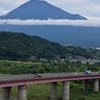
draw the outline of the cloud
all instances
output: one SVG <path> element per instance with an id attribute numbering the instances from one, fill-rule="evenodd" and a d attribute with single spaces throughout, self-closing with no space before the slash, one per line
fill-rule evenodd
<path id="1" fill-rule="evenodd" d="M 0 12 L 1 14 L 5 14 L 9 11 L 7 9 L 1 8 L 0 7 Z"/>
<path id="2" fill-rule="evenodd" d="M 12 5 L 17 6 L 26 2 L 30 0 L 0 0 L 0 3 L 4 5 L 11 5 L 14 6 Z"/>
<path id="3" fill-rule="evenodd" d="M 12 10 L 16 8 L 22 4 L 29 1 L 30 0 L 0 0 L 0 15 L 6 14 L 7 13 Z"/>
<path id="4" fill-rule="evenodd" d="M 3 25 L 9 24 L 12 25 L 64 25 L 79 26 L 94 27 L 100 27 L 100 18 L 94 18 L 88 17 L 88 20 L 70 20 L 64 19 L 66 20 L 61 19 L 57 20 L 53 19 L 43 20 L 37 20 L 31 19 L 25 20 L 15 19 L 11 20 L 13 19 L 2 19 L 4 20 L 0 19 L 0 24 Z"/>

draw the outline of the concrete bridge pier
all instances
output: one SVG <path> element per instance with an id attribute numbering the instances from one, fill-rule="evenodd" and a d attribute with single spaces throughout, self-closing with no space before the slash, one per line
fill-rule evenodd
<path id="1" fill-rule="evenodd" d="M 83 80 L 83 90 L 88 90 L 88 80 Z"/>
<path id="2" fill-rule="evenodd" d="M 95 92 L 99 91 L 99 79 L 94 79 L 94 83 L 93 90 Z"/>
<path id="3" fill-rule="evenodd" d="M 50 93 L 50 100 L 57 100 L 57 82 L 53 82 L 52 84 L 51 82 Z"/>
<path id="4" fill-rule="evenodd" d="M 27 92 L 26 87 L 27 89 L 26 85 L 22 85 L 24 86 L 18 86 L 18 100 L 27 100 L 27 93 L 26 90 Z"/>
<path id="5" fill-rule="evenodd" d="M 11 87 L 6 87 L 2 88 L 2 93 L 1 100 L 11 100 Z"/>
<path id="6" fill-rule="evenodd" d="M 63 82 L 63 87 L 62 96 L 62 100 L 69 100 L 69 82 Z"/>

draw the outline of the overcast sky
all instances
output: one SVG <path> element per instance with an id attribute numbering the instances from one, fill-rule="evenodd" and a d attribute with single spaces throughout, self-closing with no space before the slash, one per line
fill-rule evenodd
<path id="1" fill-rule="evenodd" d="M 68 12 L 75 14 L 79 14 L 86 17 L 89 16 L 96 17 L 100 17 L 100 0 L 44 0 L 52 4 L 53 5 L 54 5 Z M 0 0 L 0 15 L 4 14 L 14 9 L 20 5 L 30 0 Z"/>
<path id="2" fill-rule="evenodd" d="M 62 9 L 70 13 L 75 14 L 79 14 L 89 19 L 85 21 L 83 20 L 79 21 L 81 20 L 71 21 L 73 20 L 54 20 L 48 19 L 47 21 L 43 20 L 43 21 L 39 20 L 33 21 L 35 20 L 18 20 L 20 19 L 16 20 L 0 20 L 0 24 L 16 24 L 14 23 L 21 25 L 44 25 L 42 24 L 48 25 L 46 24 L 52 25 L 50 24 L 59 25 L 67 25 L 82 26 L 91 26 L 100 27 L 100 0 L 44 0 L 46 1 L 53 5 Z M 8 13 L 10 11 L 11 11 L 19 6 L 24 3 L 30 0 L 0 0 L 0 15 L 2 15 Z"/>

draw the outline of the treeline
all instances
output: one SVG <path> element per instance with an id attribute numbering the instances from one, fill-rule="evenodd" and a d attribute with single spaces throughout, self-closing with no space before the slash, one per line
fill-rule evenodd
<path id="1" fill-rule="evenodd" d="M 84 72 L 86 70 L 90 70 L 96 72 L 94 71 L 99 72 L 100 70 L 100 63 L 92 64 L 93 65 L 89 64 L 82 64 L 78 62 L 76 63 L 65 62 L 63 63 L 48 63 L 32 62 L 18 62 L 14 61 L 16 62 L 4 61 L 0 61 L 0 73 L 3 74 L 25 74 L 40 73 L 57 73 L 72 72 Z"/>
<path id="2" fill-rule="evenodd" d="M 23 33 L 4 32 L 0 32 L 0 59 L 3 60 L 18 60 L 25 61 L 37 59 L 43 58 L 46 59 L 60 59 L 65 58 L 65 59 L 70 56 L 73 57 L 78 56 L 82 56 L 86 58 L 93 58 L 94 56 L 94 55 L 99 57 L 100 55 L 100 51 L 98 50 L 91 49 L 87 49 L 79 47 L 71 46 L 63 46 L 57 43 L 48 41 L 48 40 L 41 38 L 37 36 L 30 36 Z"/>

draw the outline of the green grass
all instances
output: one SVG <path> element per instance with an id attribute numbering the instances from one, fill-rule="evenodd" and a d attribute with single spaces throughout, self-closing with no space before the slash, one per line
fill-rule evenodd
<path id="1" fill-rule="evenodd" d="M 28 85 L 27 88 L 27 99 L 30 100 L 49 100 L 50 98 L 50 83 L 45 83 L 47 84 L 40 84 Z M 18 94 L 18 87 L 13 87 L 12 90 L 12 96 L 13 98 L 17 98 Z M 57 91 L 58 93 L 58 98 L 62 97 L 61 96 L 61 91 L 60 93 L 61 89 L 61 83 L 58 83 Z"/>
<path id="2" fill-rule="evenodd" d="M 33 62 L 29 61 L 31 62 L 18 61 L 14 61 L 4 60 L 0 60 L 0 63 L 9 63 L 7 64 L 11 63 L 20 64 L 26 64 L 24 65 L 29 64 L 27 65 L 32 64 L 41 64 L 41 62 Z"/>
<path id="3" fill-rule="evenodd" d="M 91 90 L 84 91 L 81 89 L 79 90 L 75 89 L 77 90 L 73 89 L 75 90 L 71 90 L 70 95 L 70 100 L 100 100 L 100 91 L 96 92 L 94 92 Z"/>

